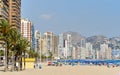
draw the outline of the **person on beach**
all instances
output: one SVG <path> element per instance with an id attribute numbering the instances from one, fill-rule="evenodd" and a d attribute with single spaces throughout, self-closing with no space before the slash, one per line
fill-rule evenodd
<path id="1" fill-rule="evenodd" d="M 35 66 L 37 65 L 34 64 L 34 68 L 37 68 Z"/>
<path id="2" fill-rule="evenodd" d="M 39 68 L 40 69 L 42 69 L 42 65 L 40 63 Z"/>
<path id="3" fill-rule="evenodd" d="M 16 62 L 16 69 L 18 72 L 18 62 Z"/>

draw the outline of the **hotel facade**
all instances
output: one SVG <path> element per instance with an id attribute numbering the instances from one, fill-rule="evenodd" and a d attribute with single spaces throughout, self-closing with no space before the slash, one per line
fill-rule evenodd
<path id="1" fill-rule="evenodd" d="M 35 37 L 31 36 L 34 34 L 33 30 L 33 26 L 31 21 L 27 19 L 21 19 L 21 35 L 27 39 L 28 39 L 29 43 L 30 41 L 31 47 L 34 42 L 33 41 L 33 39 Z"/>
<path id="2" fill-rule="evenodd" d="M 18 28 L 16 29 L 20 30 L 21 20 L 21 0 L 8 0 L 9 2 L 9 20 L 10 26 L 11 24 L 13 28 Z"/>
<path id="3" fill-rule="evenodd" d="M 13 28 L 18 28 L 16 29 L 20 30 L 21 20 L 21 0 L 0 0 L 0 20 L 2 20 L 3 19 L 8 21 L 10 25 L 12 25 Z"/>
<path id="4" fill-rule="evenodd" d="M 0 0 L 0 20 L 4 19 L 5 20 L 9 21 L 9 1 L 7 0 Z"/>

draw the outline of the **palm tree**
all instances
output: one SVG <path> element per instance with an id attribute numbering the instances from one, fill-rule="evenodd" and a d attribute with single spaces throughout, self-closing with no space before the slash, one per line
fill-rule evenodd
<path id="1" fill-rule="evenodd" d="M 6 48 L 5 46 L 5 71 L 7 71 L 7 51 L 8 53 L 7 44 L 7 36 L 9 32 L 9 31 L 11 28 L 11 27 L 7 21 L 5 20 L 1 20 L 0 23 L 0 34 L 1 40 L 3 40 L 5 44 Z"/>
<path id="2" fill-rule="evenodd" d="M 49 55 L 45 57 L 48 58 L 50 59 L 48 60 L 51 60 L 53 55 L 52 52 L 49 51 L 48 54 Z"/>
<path id="3" fill-rule="evenodd" d="M 0 23 L 0 40 L 3 40 L 5 44 L 6 48 L 5 46 L 5 55 L 4 53 L 5 57 L 5 72 L 7 70 L 8 64 L 7 59 L 8 61 L 9 52 L 12 51 L 13 52 L 12 57 L 13 55 L 13 62 L 15 61 L 17 61 L 14 59 L 14 55 L 16 58 L 21 57 L 21 63 L 22 61 L 22 53 L 24 53 L 24 70 L 25 68 L 25 54 L 28 47 L 30 47 L 30 45 L 27 39 L 26 39 L 22 37 L 21 37 L 20 33 L 17 29 L 11 28 L 11 27 L 7 21 L 5 20 L 1 20 Z M 13 68 L 14 66 L 14 64 L 16 63 L 13 63 Z"/>
<path id="4" fill-rule="evenodd" d="M 14 70 L 15 68 L 14 67 L 16 60 L 14 57 L 14 56 L 17 57 L 17 55 L 15 55 L 16 50 L 16 46 L 19 41 L 19 40 L 21 37 L 21 36 L 17 29 L 13 28 L 9 31 L 7 38 L 8 36 L 7 40 L 8 46 L 7 46 L 9 50 L 10 48 L 12 52 L 12 56 L 13 60 L 12 58 L 13 66 Z"/>
<path id="5" fill-rule="evenodd" d="M 34 58 L 35 54 L 34 50 L 30 50 L 26 52 L 29 54 L 29 58 Z"/>
<path id="6" fill-rule="evenodd" d="M 1 20 L 0 23 L 0 40 L 3 40 L 5 44 L 6 48 L 5 46 L 5 71 L 7 71 L 7 61 L 8 59 L 7 58 L 11 49 L 12 53 L 13 52 L 13 63 L 15 60 L 14 57 L 14 56 L 19 57 L 17 56 L 21 57 L 22 60 L 22 53 L 24 53 L 24 70 L 25 68 L 25 56 L 26 48 L 27 50 L 28 46 L 30 46 L 30 45 L 27 39 L 26 39 L 22 37 L 21 37 L 20 33 L 17 29 L 11 28 L 11 27 L 7 21 L 5 20 Z M 14 63 L 13 64 L 13 68 L 14 67 Z"/>
<path id="7" fill-rule="evenodd" d="M 38 61 L 40 57 L 40 56 L 38 52 L 34 52 L 35 63 L 38 63 Z"/>
<path id="8" fill-rule="evenodd" d="M 0 50 L 0 56 L 4 56 L 4 51 L 2 50 Z"/>
<path id="9" fill-rule="evenodd" d="M 30 44 L 29 41 L 25 38 L 21 38 L 17 44 L 16 47 L 16 55 L 19 55 L 21 58 L 21 59 L 20 63 L 22 64 L 22 57 L 22 53 L 24 53 L 24 71 L 26 69 L 25 60 L 25 54 L 28 48 L 29 46 L 30 48 Z M 22 70 L 22 65 L 21 66 L 20 64 L 20 66 Z"/>
<path id="10" fill-rule="evenodd" d="M 31 46 L 30 45 L 27 39 L 23 38 L 20 33 L 17 29 L 11 29 L 8 35 L 9 39 L 9 41 L 8 41 L 11 47 L 12 53 L 13 51 L 13 56 L 15 56 L 14 60 L 13 58 L 14 65 L 16 61 L 18 62 L 19 60 L 20 66 L 21 71 L 22 69 L 22 53 L 24 53 L 24 70 L 25 68 L 25 54 L 27 47 Z M 19 57 L 21 58 L 18 58 Z M 14 61 L 15 61 L 15 62 L 14 63 Z"/>

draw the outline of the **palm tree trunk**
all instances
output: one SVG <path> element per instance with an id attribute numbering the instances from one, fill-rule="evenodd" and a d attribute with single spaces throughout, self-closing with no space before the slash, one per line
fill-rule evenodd
<path id="1" fill-rule="evenodd" d="M 20 60 L 20 70 L 22 70 L 22 53 L 21 51 Z"/>
<path id="2" fill-rule="evenodd" d="M 25 56 L 25 50 L 24 52 L 24 71 L 26 69 L 26 65 Z"/>
<path id="3" fill-rule="evenodd" d="M 15 61 L 14 56 L 14 51 L 12 51 L 12 71 L 14 71 L 15 67 L 15 62 L 14 59 Z"/>
<path id="4" fill-rule="evenodd" d="M 4 70 L 6 73 L 7 69 L 7 46 L 5 42 L 5 70 Z"/>
<path id="5" fill-rule="evenodd" d="M 9 51 L 7 49 L 7 69 L 8 69 L 9 57 Z"/>

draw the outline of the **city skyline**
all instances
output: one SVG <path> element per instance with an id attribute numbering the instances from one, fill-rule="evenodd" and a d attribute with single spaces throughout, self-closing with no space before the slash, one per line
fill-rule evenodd
<path id="1" fill-rule="evenodd" d="M 119 29 L 120 25 L 118 24 L 120 24 L 119 19 L 120 21 L 120 9 L 117 9 L 120 7 L 119 3 L 120 1 L 118 0 L 115 1 L 111 0 L 102 0 L 98 1 L 94 0 L 79 0 L 75 1 L 61 0 L 46 0 L 42 1 L 36 0 L 36 2 L 31 1 L 27 0 L 22 0 L 22 17 L 24 18 L 28 18 L 32 21 L 35 26 L 35 28 L 43 33 L 47 31 L 51 31 L 58 34 L 58 33 L 62 33 L 68 31 L 70 31 L 79 32 L 81 35 L 89 37 L 89 36 L 98 35 L 104 35 L 108 37 L 115 37 L 120 35 Z"/>

